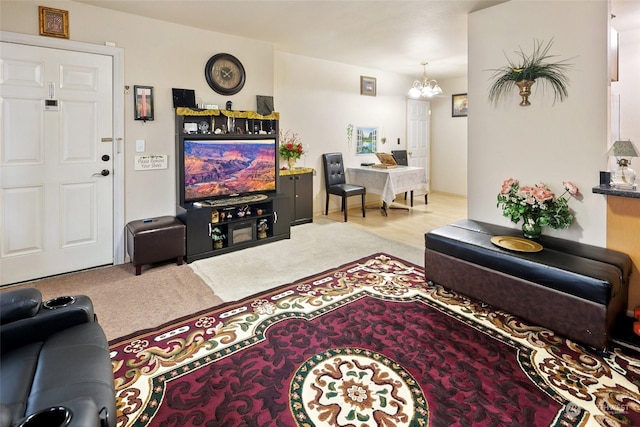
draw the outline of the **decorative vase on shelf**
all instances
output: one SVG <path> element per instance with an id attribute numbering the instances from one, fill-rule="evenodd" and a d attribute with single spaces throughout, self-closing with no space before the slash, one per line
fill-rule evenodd
<path id="1" fill-rule="evenodd" d="M 290 157 L 289 159 L 288 157 L 288 162 L 289 168 L 290 170 L 294 169 L 296 162 L 296 158 L 294 157 Z"/>
<path id="2" fill-rule="evenodd" d="M 522 80 L 515 82 L 519 89 L 519 94 L 522 99 L 519 105 L 522 106 L 529 106 L 530 104 L 528 98 L 531 93 L 531 87 L 536 80 Z"/>
<path id="3" fill-rule="evenodd" d="M 540 238 L 542 231 L 542 227 L 533 219 L 529 218 L 525 218 L 522 225 L 522 229 L 524 237 L 530 239 L 534 240 Z"/>

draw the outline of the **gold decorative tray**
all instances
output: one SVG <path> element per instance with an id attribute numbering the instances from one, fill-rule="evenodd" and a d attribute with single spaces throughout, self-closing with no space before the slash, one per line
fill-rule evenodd
<path id="1" fill-rule="evenodd" d="M 543 248 L 539 243 L 532 241 L 528 239 L 510 236 L 495 236 L 491 238 L 491 242 L 497 246 L 510 250 L 514 251 L 523 252 L 538 252 L 543 250 Z"/>

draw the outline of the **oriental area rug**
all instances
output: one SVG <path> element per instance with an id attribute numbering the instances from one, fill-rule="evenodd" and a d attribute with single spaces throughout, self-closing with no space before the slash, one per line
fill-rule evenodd
<path id="1" fill-rule="evenodd" d="M 111 352 L 117 394 L 118 426 L 292 426 L 535 426 L 640 425 L 640 357 L 612 346 L 607 353 L 594 352 L 544 329 L 524 322 L 508 314 L 456 294 L 425 280 L 423 268 L 384 254 L 375 254 L 289 285 L 192 315 L 152 331 L 141 332 L 111 342 Z"/>

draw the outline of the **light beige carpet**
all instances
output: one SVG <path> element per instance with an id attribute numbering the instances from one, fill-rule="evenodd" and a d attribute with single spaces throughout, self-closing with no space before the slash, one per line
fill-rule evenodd
<path id="1" fill-rule="evenodd" d="M 192 262 L 189 266 L 210 286 L 214 293 L 226 302 L 238 300 L 273 287 L 286 284 L 377 252 L 384 252 L 421 266 L 424 262 L 424 249 L 410 246 L 374 235 L 348 223 L 338 222 L 316 217 L 314 223 L 299 225 L 291 228 L 291 239 L 284 240 Z"/>
<path id="2" fill-rule="evenodd" d="M 40 290 L 45 300 L 64 295 L 88 295 L 94 304 L 94 311 L 109 340 L 124 336 L 143 329 L 152 328 L 181 317 L 218 305 L 222 302 L 187 265 L 178 266 L 174 263 L 165 263 L 143 267 L 141 276 L 135 276 L 135 268 L 128 264 L 99 268 L 56 276 L 3 288 L 0 292 L 23 287 L 34 287 Z"/>
<path id="3" fill-rule="evenodd" d="M 177 266 L 171 262 L 143 266 L 143 274 L 137 277 L 131 263 L 66 274 L 2 288 L 0 292 L 21 287 L 36 287 L 42 292 L 44 300 L 63 295 L 86 295 L 91 298 L 100 322 L 110 340 L 141 330 L 153 328 L 170 321 L 225 302 L 237 300 L 273 287 L 286 284 L 377 252 L 384 252 L 419 265 L 423 265 L 423 248 L 417 248 L 376 236 L 348 223 L 337 222 L 317 217 L 314 223 L 296 226 L 291 229 L 292 238 L 194 262 L 188 265 Z"/>

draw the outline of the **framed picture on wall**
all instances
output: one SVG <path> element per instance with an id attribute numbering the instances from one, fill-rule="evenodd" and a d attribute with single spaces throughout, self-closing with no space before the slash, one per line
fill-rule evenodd
<path id="1" fill-rule="evenodd" d="M 68 11 L 46 7 L 39 6 L 39 34 L 41 35 L 69 39 L 69 18 Z"/>
<path id="2" fill-rule="evenodd" d="M 377 149 L 377 137 L 378 129 L 374 127 L 357 127 L 356 132 L 356 155 L 372 154 L 376 153 Z"/>
<path id="3" fill-rule="evenodd" d="M 467 93 L 462 94 L 452 94 L 452 117 L 467 117 L 468 104 Z"/>
<path id="4" fill-rule="evenodd" d="M 134 86 L 134 120 L 150 121 L 154 121 L 153 92 L 153 87 L 147 86 Z"/>
<path id="5" fill-rule="evenodd" d="M 375 77 L 360 76 L 360 94 L 368 96 L 376 96 L 377 87 L 377 81 Z"/>

